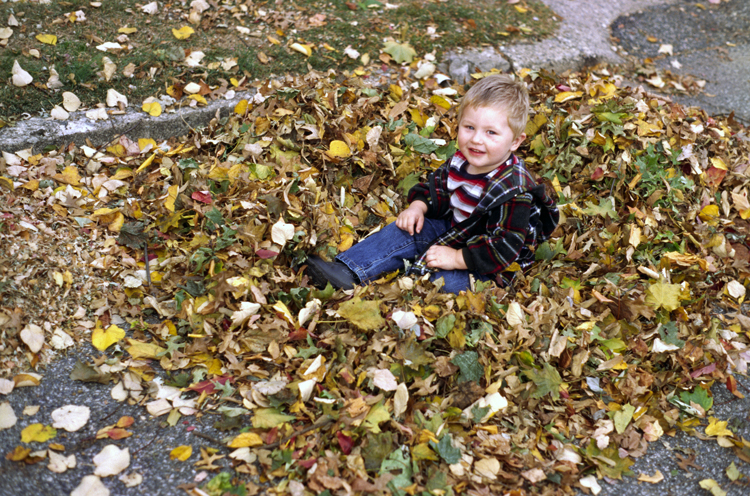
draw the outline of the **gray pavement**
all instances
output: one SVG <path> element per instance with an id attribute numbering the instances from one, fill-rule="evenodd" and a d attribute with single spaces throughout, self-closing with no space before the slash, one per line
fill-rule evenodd
<path id="1" fill-rule="evenodd" d="M 496 50 L 470 51 L 446 56 L 439 66 L 458 81 L 474 68 L 545 68 L 561 71 L 601 62 L 630 63 L 651 56 L 657 65 L 676 74 L 691 75 L 707 80 L 706 93 L 695 96 L 676 96 L 676 101 L 705 108 L 710 114 L 727 115 L 733 112 L 737 118 L 750 123 L 750 27 L 750 3 L 745 0 L 725 0 L 719 5 L 689 0 L 544 0 L 563 20 L 557 36 L 539 43 L 502 47 Z M 219 439 L 223 434 L 212 429 L 214 418 L 184 417 L 176 427 L 164 428 L 163 420 L 151 418 L 142 407 L 122 405 L 110 399 L 111 385 L 73 382 L 68 377 L 78 357 L 85 361 L 93 350 L 84 347 L 59 360 L 43 371 L 44 379 L 39 387 L 18 389 L 0 400 L 10 402 L 20 419 L 15 427 L 0 432 L 0 446 L 4 454 L 19 443 L 21 429 L 33 422 L 50 423 L 49 412 L 66 404 L 90 404 L 93 413 L 89 424 L 77 433 L 66 433 L 59 441 L 78 457 L 78 467 L 63 474 L 49 473 L 45 464 L 22 465 L 0 458 L 0 495 L 69 494 L 83 476 L 93 472 L 92 458 L 107 442 L 91 440 L 96 430 L 126 414 L 134 417 L 133 436 L 116 443 L 131 449 L 132 461 L 128 472 L 140 472 L 145 482 L 130 489 L 113 476 L 103 481 L 115 495 L 156 494 L 182 494 L 175 484 L 190 482 L 198 474 L 193 465 L 200 447 L 214 446 L 211 442 L 188 433 L 189 427 Z M 603 495 L 629 496 L 710 494 L 698 486 L 699 480 L 714 479 L 730 496 L 750 494 L 747 476 L 732 484 L 724 472 L 733 461 L 741 473 L 750 475 L 750 466 L 715 442 L 679 434 L 652 444 L 645 456 L 638 458 L 632 469 L 637 474 L 653 475 L 657 468 L 666 479 L 655 485 L 628 478 L 622 481 L 600 481 Z M 83 118 L 60 125 L 40 117 L 22 122 L 16 127 L 0 129 L 0 151 L 12 151 L 32 147 L 38 150 L 47 145 L 60 146 L 71 141 L 79 143 L 88 136 L 96 146 L 137 125 L 128 136 L 163 138 L 186 132 L 185 122 L 199 128 L 218 112 L 229 112 L 237 101 L 214 102 L 208 110 L 181 109 L 179 113 L 148 120 L 141 111 L 94 125 Z M 741 389 L 749 398 L 735 399 L 718 383 L 712 389 L 715 401 L 713 414 L 722 420 L 731 420 L 740 435 L 749 440 L 750 381 L 740 377 Z M 188 463 L 169 460 L 169 450 L 181 444 L 193 444 L 194 453 Z M 683 456 L 696 455 L 695 464 L 703 469 L 690 468 L 690 473 L 677 467 L 677 453 Z M 673 44 L 673 56 L 658 57 L 659 44 Z M 27 405 L 41 405 L 40 411 L 30 418 L 20 414 Z M 657 37 L 657 43 L 647 41 L 648 36 Z M 682 65 L 676 68 L 673 59 Z"/>

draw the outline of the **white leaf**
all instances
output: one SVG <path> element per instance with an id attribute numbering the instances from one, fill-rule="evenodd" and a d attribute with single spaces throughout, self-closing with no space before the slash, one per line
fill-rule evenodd
<path id="1" fill-rule="evenodd" d="M 56 120 L 67 120 L 69 117 L 69 112 L 65 111 L 62 107 L 55 105 L 50 113 L 51 117 Z"/>
<path id="2" fill-rule="evenodd" d="M 108 120 L 108 115 L 105 108 L 98 108 L 89 111 L 85 114 L 87 118 L 94 121 L 99 120 Z"/>
<path id="3" fill-rule="evenodd" d="M 62 94 L 63 98 L 63 107 L 69 112 L 73 112 L 79 109 L 81 105 L 81 101 L 76 95 L 71 92 L 65 92 Z"/>
<path id="4" fill-rule="evenodd" d="M 368 144 L 371 149 L 376 149 L 383 130 L 382 126 L 378 125 L 369 130 L 366 135 L 366 140 Z"/>
<path id="5" fill-rule="evenodd" d="M 113 399 L 119 402 L 126 400 L 128 396 L 128 392 L 125 389 L 123 382 L 118 382 L 112 389 L 110 394 Z"/>
<path id="6" fill-rule="evenodd" d="M 85 426 L 89 419 L 90 415 L 90 410 L 88 406 L 66 405 L 55 410 L 50 414 L 53 421 L 53 427 L 57 429 L 63 429 L 69 432 L 74 432 Z"/>
<path id="7" fill-rule="evenodd" d="M 281 380 L 272 380 L 260 381 L 256 383 L 252 386 L 252 389 L 263 395 L 273 395 L 279 392 L 285 388 L 288 382 L 285 378 Z"/>
<path id="8" fill-rule="evenodd" d="M 285 223 L 282 218 L 278 222 L 273 225 L 272 230 L 272 238 L 273 242 L 283 247 L 286 243 L 286 242 L 294 237 L 295 229 L 294 225 Z"/>
<path id="9" fill-rule="evenodd" d="M 94 475 L 88 475 L 83 478 L 78 486 L 72 491 L 70 496 L 109 496 L 111 491 L 102 483 L 100 478 Z"/>
<path id="10" fill-rule="evenodd" d="M 392 313 L 392 319 L 401 329 L 406 330 L 410 329 L 415 326 L 418 322 L 416 315 L 412 312 L 405 312 L 400 310 Z"/>
<path id="11" fill-rule="evenodd" d="M 509 325 L 513 327 L 525 324 L 525 315 L 518 302 L 511 302 L 507 311 L 506 315 L 506 319 Z"/>
<path id="12" fill-rule="evenodd" d="M 673 55 L 673 45 L 669 44 L 661 44 L 658 50 L 658 53 L 662 53 L 670 55 Z"/>
<path id="13" fill-rule="evenodd" d="M 300 327 L 302 327 L 312 315 L 316 314 L 319 310 L 321 305 L 321 301 L 315 298 L 306 304 L 305 308 L 301 309 L 298 315 L 298 322 Z"/>
<path id="14" fill-rule="evenodd" d="M 189 67 L 197 67 L 201 65 L 200 63 L 205 56 L 205 53 L 201 51 L 192 51 L 189 56 L 186 57 L 184 63 Z"/>
<path id="15" fill-rule="evenodd" d="M 238 326 L 242 324 L 253 315 L 257 314 L 261 306 L 261 305 L 257 303 L 249 302 L 245 301 L 240 303 L 240 310 L 234 311 L 231 317 L 233 326 Z"/>
<path id="16" fill-rule="evenodd" d="M 242 447 L 230 453 L 229 457 L 236 460 L 240 460 L 250 464 L 254 463 L 257 459 L 257 455 L 251 451 L 249 447 Z"/>
<path id="17" fill-rule="evenodd" d="M 158 11 L 158 5 L 156 1 L 154 1 L 142 7 L 141 8 L 144 13 L 151 15 L 156 14 Z"/>
<path id="18" fill-rule="evenodd" d="M 8 26 L 11 26 L 15 27 L 19 26 L 19 22 L 18 21 L 13 14 L 10 14 L 7 22 Z"/>
<path id="19" fill-rule="evenodd" d="M 97 46 L 96 48 L 101 51 L 106 52 L 109 50 L 113 50 L 122 49 L 123 47 L 119 43 L 113 42 L 106 42 L 102 44 Z"/>
<path id="20" fill-rule="evenodd" d="M 13 34 L 13 30 L 9 27 L 2 27 L 4 28 L 0 28 L 0 39 L 9 39 Z"/>
<path id="21" fill-rule="evenodd" d="M 409 394 L 408 389 L 405 383 L 400 383 L 396 389 L 394 397 L 393 407 L 394 409 L 393 413 L 395 417 L 399 417 L 406 411 L 408 404 L 409 398 Z"/>
<path id="22" fill-rule="evenodd" d="M 146 404 L 147 410 L 151 415 L 157 417 L 168 413 L 171 411 L 172 407 L 171 403 L 165 399 L 158 399 L 160 400 L 153 401 Z"/>
<path id="23" fill-rule="evenodd" d="M 385 391 L 392 391 L 397 390 L 398 384 L 394 375 L 387 369 L 379 369 L 374 373 L 373 378 L 373 382 L 376 386 Z"/>
<path id="24" fill-rule="evenodd" d="M 48 450 L 48 453 L 50 461 L 48 465 L 48 469 L 53 472 L 58 473 L 63 473 L 68 470 L 76 467 L 76 459 L 74 453 L 67 457 L 52 450 Z"/>
<path id="25" fill-rule="evenodd" d="M 7 429 L 12 427 L 17 423 L 17 418 L 12 407 L 9 402 L 0 403 L 0 430 Z"/>
<path id="26" fill-rule="evenodd" d="M 733 298 L 737 299 L 744 298 L 746 293 L 746 288 L 742 284 L 735 280 L 731 280 L 727 285 L 727 291 Z"/>
<path id="27" fill-rule="evenodd" d="M 143 281 L 139 278 L 131 275 L 129 275 L 124 278 L 123 286 L 126 288 L 130 288 L 132 289 L 141 287 L 143 285 Z"/>
<path id="28" fill-rule="evenodd" d="M 491 480 L 495 480 L 500 469 L 500 464 L 498 460 L 494 458 L 484 458 L 475 462 L 474 467 L 475 472 L 479 475 L 483 477 Z"/>
<path id="29" fill-rule="evenodd" d="M 590 475 L 579 479 L 580 485 L 591 490 L 594 495 L 598 495 L 601 491 L 601 487 L 598 482 L 596 476 Z"/>
<path id="30" fill-rule="evenodd" d="M 12 82 L 15 86 L 20 87 L 25 86 L 29 84 L 33 81 L 33 77 L 29 73 L 23 69 L 21 67 L 17 60 L 14 63 L 12 70 Z"/>
<path id="31" fill-rule="evenodd" d="M 472 410 L 475 408 L 484 408 L 488 407 L 490 409 L 480 421 L 479 423 L 483 423 L 490 419 L 494 415 L 508 406 L 508 400 L 499 393 L 496 392 L 479 399 L 463 410 L 463 414 L 468 418 L 472 418 L 473 414 Z"/>
<path id="32" fill-rule="evenodd" d="M 118 479 L 127 487 L 133 487 L 138 485 L 142 483 L 143 479 L 142 475 L 136 472 L 132 472 L 128 474 L 122 474 Z"/>
<path id="33" fill-rule="evenodd" d="M 15 385 L 14 381 L 8 379 L 2 378 L 0 378 L 0 394 L 6 395 L 9 394 L 13 391 Z"/>
<path id="34" fill-rule="evenodd" d="M 193 10 L 199 13 L 202 13 L 210 8 L 210 6 L 206 0 L 192 0 L 190 4 L 192 10 Z"/>
<path id="35" fill-rule="evenodd" d="M 666 343 L 657 337 L 654 340 L 652 347 L 652 353 L 660 353 L 668 351 L 674 351 L 679 350 L 678 346 Z"/>
<path id="36" fill-rule="evenodd" d="M 189 94 L 193 94 L 197 93 L 201 90 L 201 86 L 199 84 L 192 82 L 190 82 L 183 88 L 185 92 Z"/>
<path id="37" fill-rule="evenodd" d="M 94 474 L 100 477 L 105 477 L 118 474 L 128 467 L 130 463 L 130 459 L 129 448 L 121 449 L 114 445 L 108 445 L 103 448 L 101 452 L 94 457 L 93 461 L 96 467 Z"/>
<path id="38" fill-rule="evenodd" d="M 303 403 L 308 401 L 312 394 L 314 390 L 315 384 L 318 382 L 314 379 L 309 379 L 298 384 L 300 395 L 301 400 Z"/>
<path id="39" fill-rule="evenodd" d="M 358 59 L 360 56 L 360 52 L 358 52 L 355 48 L 354 50 L 351 46 L 347 46 L 344 50 L 344 54 L 352 59 Z"/>
<path id="40" fill-rule="evenodd" d="M 49 89 L 59 89 L 63 87 L 63 83 L 59 80 L 59 74 L 53 65 L 49 68 L 50 76 L 46 84 Z"/>
<path id="41" fill-rule="evenodd" d="M 106 81 L 110 81 L 114 75 L 116 71 L 117 67 L 109 57 L 103 57 L 103 74 Z M 113 104 L 109 106 L 114 106 Z"/>
<path id="42" fill-rule="evenodd" d="M 430 62 L 426 62 L 422 64 L 414 75 L 415 79 L 423 79 L 430 76 L 435 72 L 436 68 L 435 64 Z"/>
<path id="43" fill-rule="evenodd" d="M 29 324 L 21 331 L 20 336 L 21 340 L 26 344 L 33 353 L 36 353 L 40 351 L 44 343 L 44 332 L 42 328 L 34 324 Z"/>

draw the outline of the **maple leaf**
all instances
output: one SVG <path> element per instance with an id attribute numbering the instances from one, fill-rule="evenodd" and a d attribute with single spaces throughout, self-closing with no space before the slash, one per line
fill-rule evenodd
<path id="1" fill-rule="evenodd" d="M 563 382 L 556 368 L 552 367 L 548 362 L 544 362 L 542 370 L 532 369 L 527 370 L 523 373 L 536 384 L 536 390 L 531 393 L 531 398 L 540 398 L 548 394 L 550 394 L 554 400 L 558 400 L 560 396 L 560 390 Z"/>
<path id="2" fill-rule="evenodd" d="M 670 312 L 680 308 L 680 301 L 682 293 L 682 287 L 678 284 L 672 284 L 660 282 L 650 285 L 646 291 L 646 297 L 645 301 L 655 310 L 662 308 Z"/>
<path id="3" fill-rule="evenodd" d="M 599 215 L 604 218 L 609 217 L 613 220 L 618 220 L 619 216 L 615 209 L 615 199 L 612 197 L 600 200 L 598 205 L 590 201 L 586 201 L 587 208 L 581 211 L 589 215 Z"/>
<path id="4" fill-rule="evenodd" d="M 447 464 L 454 464 L 459 462 L 461 458 L 461 450 L 453 446 L 450 434 L 446 433 L 438 442 L 430 441 L 429 444 L 440 456 Z"/>
<path id="5" fill-rule="evenodd" d="M 458 380 L 459 383 L 468 381 L 475 382 L 479 381 L 484 373 L 484 369 L 479 362 L 477 352 L 473 351 L 468 351 L 461 354 L 456 355 L 451 361 L 454 365 L 458 366 L 461 372 L 460 376 Z"/>
<path id="6" fill-rule="evenodd" d="M 407 340 L 397 343 L 395 356 L 403 361 L 406 366 L 417 370 L 420 366 L 429 364 L 433 362 L 435 358 L 433 354 L 427 351 L 428 343 L 421 343 L 417 342 L 414 336 L 410 336 Z"/>
<path id="7" fill-rule="evenodd" d="M 338 312 L 345 319 L 363 330 L 377 330 L 386 324 L 380 312 L 378 301 L 367 301 L 361 300 L 358 296 L 352 299 L 339 305 Z"/>
<path id="8" fill-rule="evenodd" d="M 394 41 L 386 41 L 383 50 L 383 52 L 387 53 L 392 56 L 395 61 L 400 64 L 405 63 L 411 63 L 413 59 L 416 55 L 416 51 L 411 46 L 408 42 L 402 43 L 398 43 Z"/>

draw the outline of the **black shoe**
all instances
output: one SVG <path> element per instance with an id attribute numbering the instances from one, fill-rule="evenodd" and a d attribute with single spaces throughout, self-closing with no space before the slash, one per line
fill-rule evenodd
<path id="1" fill-rule="evenodd" d="M 317 256 L 312 255 L 307 258 L 307 274 L 311 279 L 315 286 L 324 289 L 329 281 L 335 289 L 352 289 L 359 281 L 355 273 L 350 270 L 344 263 L 336 261 L 332 262 L 328 262 Z"/>

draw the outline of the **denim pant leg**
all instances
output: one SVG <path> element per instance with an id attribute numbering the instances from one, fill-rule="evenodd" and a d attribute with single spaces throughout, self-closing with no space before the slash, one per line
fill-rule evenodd
<path id="1" fill-rule="evenodd" d="M 364 283 L 377 279 L 381 274 L 398 270 L 404 267 L 403 259 L 413 260 L 429 247 L 432 241 L 450 228 L 450 220 L 425 218 L 422 232 L 411 235 L 397 227 L 395 222 L 390 224 L 356 244 L 346 251 L 338 255 L 336 259 L 347 265 L 359 278 Z"/>

